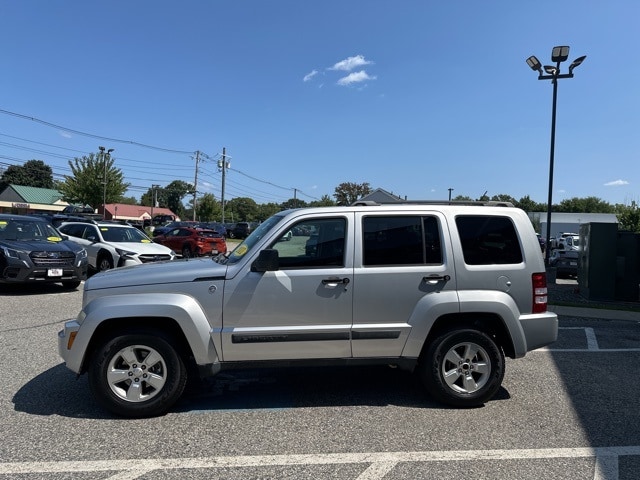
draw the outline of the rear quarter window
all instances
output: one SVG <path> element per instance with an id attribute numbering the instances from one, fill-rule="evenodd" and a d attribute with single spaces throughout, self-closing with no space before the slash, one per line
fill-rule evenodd
<path id="1" fill-rule="evenodd" d="M 510 217 L 496 216 L 469 215 L 456 217 L 456 223 L 466 265 L 518 264 L 523 261 L 522 251 L 516 229 Z"/>

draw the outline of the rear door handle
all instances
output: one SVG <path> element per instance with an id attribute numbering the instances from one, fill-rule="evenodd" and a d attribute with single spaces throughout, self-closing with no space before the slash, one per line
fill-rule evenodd
<path id="1" fill-rule="evenodd" d="M 423 281 L 428 283 L 431 284 L 435 284 L 440 281 L 448 282 L 451 278 L 449 275 L 429 275 L 431 276 L 427 276 L 423 277 Z"/>

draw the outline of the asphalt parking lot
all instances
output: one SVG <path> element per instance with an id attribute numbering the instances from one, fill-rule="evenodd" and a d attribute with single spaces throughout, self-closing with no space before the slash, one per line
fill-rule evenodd
<path id="1" fill-rule="evenodd" d="M 93 479 L 330 478 L 368 480 L 380 479 L 505 478 L 528 479 L 637 479 L 640 468 L 640 385 L 636 367 L 640 362 L 640 317 L 606 318 L 608 313 L 562 310 L 559 342 L 517 360 L 509 360 L 503 387 L 495 399 L 479 409 L 457 410 L 440 406 L 426 396 L 410 374 L 389 368 L 254 370 L 224 374 L 191 391 L 168 416 L 143 420 L 122 420 L 97 409 L 89 393 L 86 377 L 77 378 L 63 366 L 57 354 L 56 334 L 65 319 L 78 314 L 82 291 L 66 292 L 53 286 L 0 292 L 0 377 L 2 381 L 0 419 L 3 439 L 0 445 L 0 478 Z"/>

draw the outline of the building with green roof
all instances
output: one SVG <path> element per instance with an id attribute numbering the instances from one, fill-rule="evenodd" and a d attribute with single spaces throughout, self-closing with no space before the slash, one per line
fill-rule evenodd
<path id="1" fill-rule="evenodd" d="M 35 187 L 16 185 L 9 185 L 0 194 L 0 213 L 11 213 L 18 214 L 54 212 L 60 212 L 69 204 L 62 200 L 62 195 L 58 190 Z"/>

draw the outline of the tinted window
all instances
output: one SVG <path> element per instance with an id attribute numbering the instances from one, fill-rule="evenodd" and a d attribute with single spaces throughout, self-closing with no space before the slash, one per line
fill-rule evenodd
<path id="1" fill-rule="evenodd" d="M 344 266 L 345 238 L 345 230 L 346 222 L 344 218 L 325 218 L 302 221 L 291 228 L 291 237 L 284 236 L 269 248 L 278 249 L 281 269 L 294 268 L 327 268 Z"/>
<path id="2" fill-rule="evenodd" d="M 363 230 L 364 234 L 363 245 L 363 265 L 368 266 L 401 265 L 442 264 L 442 256 L 440 242 L 440 232 L 437 218 L 429 216 L 375 216 L 363 218 Z"/>
<path id="3" fill-rule="evenodd" d="M 511 264 L 521 263 L 523 259 L 519 241 L 513 224 L 510 218 L 495 216 L 457 216 L 456 223 L 463 250 L 465 263 L 472 265 Z"/>
<path id="4" fill-rule="evenodd" d="M 67 235 L 75 237 L 82 238 L 83 234 L 84 231 L 86 226 L 84 225 L 65 225 L 60 227 L 60 231 Z"/>

